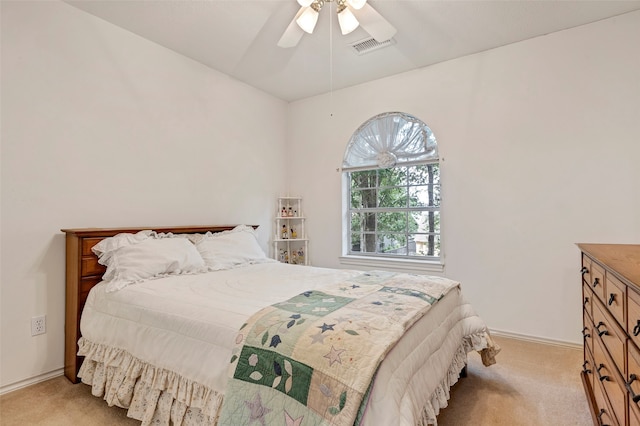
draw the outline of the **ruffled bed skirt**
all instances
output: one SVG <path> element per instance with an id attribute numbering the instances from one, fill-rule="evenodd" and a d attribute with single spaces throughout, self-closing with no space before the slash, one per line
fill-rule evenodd
<path id="1" fill-rule="evenodd" d="M 127 416 L 142 421 L 142 425 L 169 425 L 200 426 L 215 425 L 222 402 L 223 395 L 207 387 L 183 377 L 175 373 L 143 362 L 122 350 L 90 342 L 82 337 L 79 341 L 79 355 L 86 356 L 78 373 L 82 382 L 91 386 L 93 395 L 104 398 L 109 406 L 116 406 L 128 409 Z"/>
<path id="2" fill-rule="evenodd" d="M 436 417 L 442 409 L 447 407 L 450 396 L 450 389 L 459 379 L 461 370 L 467 365 L 467 354 L 472 351 L 477 351 L 480 355 L 484 366 L 489 366 L 496 363 L 495 357 L 501 348 L 493 341 L 488 333 L 481 333 L 467 336 L 463 339 L 463 343 L 459 346 L 449 367 L 448 373 L 432 394 L 429 400 L 423 408 L 421 417 L 418 421 L 417 426 L 424 426 L 432 425 L 437 426 L 437 421 Z"/>
<path id="3" fill-rule="evenodd" d="M 93 395 L 105 399 L 109 406 L 116 406 L 128 409 L 127 416 L 142 421 L 143 426 L 154 425 L 215 426 L 223 398 L 222 394 L 170 371 L 143 362 L 125 351 L 95 343 L 82 338 L 79 341 L 79 350 L 78 354 L 85 357 L 78 374 L 82 382 L 91 386 Z M 437 425 L 436 417 L 440 410 L 448 405 L 450 389 L 458 380 L 460 372 L 467 362 L 467 353 L 475 350 L 480 352 L 484 366 L 495 363 L 494 357 L 499 350 L 487 333 L 466 336 L 456 352 L 446 376 L 433 393 L 424 407 L 418 426 Z"/>

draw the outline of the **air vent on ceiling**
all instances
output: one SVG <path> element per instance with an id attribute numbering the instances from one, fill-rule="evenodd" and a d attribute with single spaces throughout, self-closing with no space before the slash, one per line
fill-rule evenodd
<path id="1" fill-rule="evenodd" d="M 391 45 L 395 44 L 395 40 L 393 38 L 382 42 L 378 42 L 373 38 L 372 37 L 352 43 L 350 45 L 356 52 L 359 56 Z"/>

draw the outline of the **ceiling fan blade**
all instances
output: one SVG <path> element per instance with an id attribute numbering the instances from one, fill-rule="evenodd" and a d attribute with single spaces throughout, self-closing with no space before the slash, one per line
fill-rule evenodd
<path id="1" fill-rule="evenodd" d="M 356 9 L 349 7 L 352 12 L 355 16 L 364 30 L 372 36 L 377 42 L 383 42 L 392 38 L 397 32 L 396 28 L 394 27 L 367 2 L 361 9 Z"/>
<path id="2" fill-rule="evenodd" d="M 286 48 L 295 47 L 299 42 L 305 32 L 300 28 L 296 21 L 298 18 L 304 11 L 308 7 L 301 7 L 296 14 L 284 32 L 277 44 L 280 48 Z"/>

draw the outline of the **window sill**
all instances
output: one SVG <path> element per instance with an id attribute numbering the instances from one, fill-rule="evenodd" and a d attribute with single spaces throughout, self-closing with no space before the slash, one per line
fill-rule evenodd
<path id="1" fill-rule="evenodd" d="M 403 272 L 416 273 L 435 272 L 444 273 L 444 264 L 440 262 L 410 259 L 393 259 L 377 257 L 359 256 L 348 255 L 339 257 L 340 264 L 349 267 L 363 267 L 371 269 L 382 269 Z"/>

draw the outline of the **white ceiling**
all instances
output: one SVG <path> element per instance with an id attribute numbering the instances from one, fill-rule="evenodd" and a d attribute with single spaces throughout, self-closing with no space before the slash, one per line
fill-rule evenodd
<path id="1" fill-rule="evenodd" d="M 348 44 L 370 37 L 361 27 L 347 36 L 341 36 L 335 14 L 335 3 L 326 3 L 313 35 L 305 34 L 296 48 L 284 49 L 275 46 L 281 35 L 300 7 L 295 0 L 68 0 L 69 4 L 202 63 L 212 68 L 287 101 L 292 101 L 426 66 L 451 59 L 596 21 L 635 10 L 640 10 L 640 1 L 630 0 L 501 0 L 497 1 L 477 0 L 369 0 L 369 4 L 398 29 L 394 45 L 359 56 Z"/>

